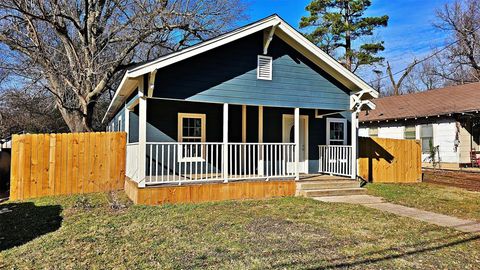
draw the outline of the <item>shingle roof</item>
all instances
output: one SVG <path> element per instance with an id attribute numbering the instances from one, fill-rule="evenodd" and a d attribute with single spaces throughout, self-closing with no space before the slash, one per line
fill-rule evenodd
<path id="1" fill-rule="evenodd" d="M 359 118 L 359 122 L 392 120 L 397 119 L 409 119 L 419 117 L 433 116 L 475 111 L 480 110 L 480 82 L 473 83 L 436 89 L 418 93 L 386 97 L 373 100 L 376 105 L 376 109 L 368 112 L 368 116 L 365 111 L 360 112 Z"/>

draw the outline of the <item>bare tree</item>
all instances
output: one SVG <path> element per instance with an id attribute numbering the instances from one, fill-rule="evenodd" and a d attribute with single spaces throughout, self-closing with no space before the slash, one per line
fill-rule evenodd
<path id="1" fill-rule="evenodd" d="M 374 89 L 380 93 L 384 92 L 383 91 L 384 86 L 382 78 L 383 74 L 384 74 L 383 71 L 382 71 L 378 69 L 374 69 L 373 71 L 375 78 L 375 79 L 371 81 L 371 84 Z"/>
<path id="2" fill-rule="evenodd" d="M 433 58 L 427 58 L 426 60 L 416 65 L 407 77 L 404 83 L 404 88 L 412 92 L 416 92 L 438 88 L 444 86 L 445 80 L 441 77 L 437 75 L 439 69 L 438 65 L 438 61 Z"/>
<path id="3" fill-rule="evenodd" d="M 48 91 L 32 91 L 29 89 L 24 90 L 8 89 L 0 93 L 0 139 L 8 137 L 12 134 L 26 132 L 36 133 L 39 132 L 43 133 L 56 132 L 66 132 L 68 128 L 62 118 L 59 111 L 56 107 L 54 102 L 54 98 Z"/>
<path id="4" fill-rule="evenodd" d="M 400 91 L 402 86 L 402 84 L 405 79 L 410 73 L 417 64 L 417 60 L 415 60 L 411 63 L 407 67 L 400 76 L 398 80 L 399 81 L 396 81 L 389 62 L 387 60 L 387 69 L 386 69 L 388 76 L 390 80 L 393 91 L 393 95 L 400 95 Z"/>
<path id="5" fill-rule="evenodd" d="M 244 15 L 244 7 L 239 0 L 50 0 L 1 0 L 0 5 L 0 45 L 8 45 L 7 51 L 14 56 L 2 67 L 13 71 L 23 79 L 38 85 L 52 93 L 55 98 L 55 103 L 70 130 L 74 132 L 92 130 L 94 111 L 98 100 L 107 90 L 114 87 L 122 71 L 132 63 L 150 59 L 168 51 L 177 50 L 194 42 L 212 37 L 232 27 Z"/>
<path id="6" fill-rule="evenodd" d="M 438 70 L 437 75 L 456 84 L 460 84 L 468 82 L 480 81 L 480 0 L 457 0 L 452 3 L 445 4 L 443 8 L 437 11 L 437 17 L 438 21 L 434 24 L 437 28 L 450 33 L 451 44 L 442 56 L 438 58 L 442 67 Z"/>

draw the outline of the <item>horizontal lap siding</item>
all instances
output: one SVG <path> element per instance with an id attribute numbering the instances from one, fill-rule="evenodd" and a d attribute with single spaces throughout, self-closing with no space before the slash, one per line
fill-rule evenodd
<path id="1" fill-rule="evenodd" d="M 257 80 L 257 55 L 262 54 L 263 35 L 261 32 L 164 68 L 157 71 L 154 96 L 166 98 L 184 99 L 194 101 L 240 104 L 287 107 L 318 108 L 337 110 L 347 110 L 349 103 L 349 91 L 328 75 L 280 39 L 275 36 L 270 46 L 268 55 L 273 57 L 273 81 Z"/>

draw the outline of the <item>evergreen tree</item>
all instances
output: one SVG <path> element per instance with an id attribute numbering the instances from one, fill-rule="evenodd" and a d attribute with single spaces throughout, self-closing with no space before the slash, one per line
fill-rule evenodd
<path id="1" fill-rule="evenodd" d="M 312 31 L 305 36 L 330 55 L 341 52 L 338 60 L 344 63 L 345 67 L 354 72 L 361 66 L 374 64 L 383 61 L 382 57 L 377 56 L 377 53 L 384 50 L 383 41 L 357 44 L 352 43 L 363 37 L 373 36 L 373 32 L 376 28 L 387 26 L 389 17 L 386 15 L 379 17 L 364 17 L 364 13 L 371 5 L 371 0 L 313 0 L 305 9 L 311 14 L 301 18 L 300 27 Z"/>

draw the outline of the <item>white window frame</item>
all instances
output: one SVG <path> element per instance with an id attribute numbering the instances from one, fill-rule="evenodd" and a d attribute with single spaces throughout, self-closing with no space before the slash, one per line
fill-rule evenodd
<path id="1" fill-rule="evenodd" d="M 111 131 L 114 132 L 115 132 L 115 121 L 113 120 L 111 124 Z"/>
<path id="2" fill-rule="evenodd" d="M 338 142 L 342 142 L 342 145 L 347 145 L 347 119 L 341 118 L 327 118 L 326 125 L 327 126 L 326 131 L 326 137 L 327 145 L 330 145 L 332 141 Z M 343 140 L 331 140 L 330 137 L 330 124 L 332 123 L 342 123 L 344 126 L 343 133 Z"/>
<path id="3" fill-rule="evenodd" d="M 201 130 L 200 143 L 206 143 L 206 114 L 196 113 L 178 113 L 177 126 L 178 130 L 177 141 L 181 143 L 185 137 L 183 135 L 183 118 L 193 118 L 201 120 Z M 179 162 L 205 161 L 204 156 L 205 158 L 205 151 L 204 153 L 205 147 L 199 156 L 195 157 L 183 157 L 182 151 L 182 147 L 183 146 L 179 145 L 178 150 L 178 156 Z"/>
<path id="4" fill-rule="evenodd" d="M 271 56 L 259 55 L 258 54 L 257 61 L 257 79 L 262 80 L 272 80 L 273 68 L 273 59 Z M 260 61 L 261 59 L 270 61 L 269 62 L 269 65 L 270 73 L 268 78 L 260 76 Z"/>

